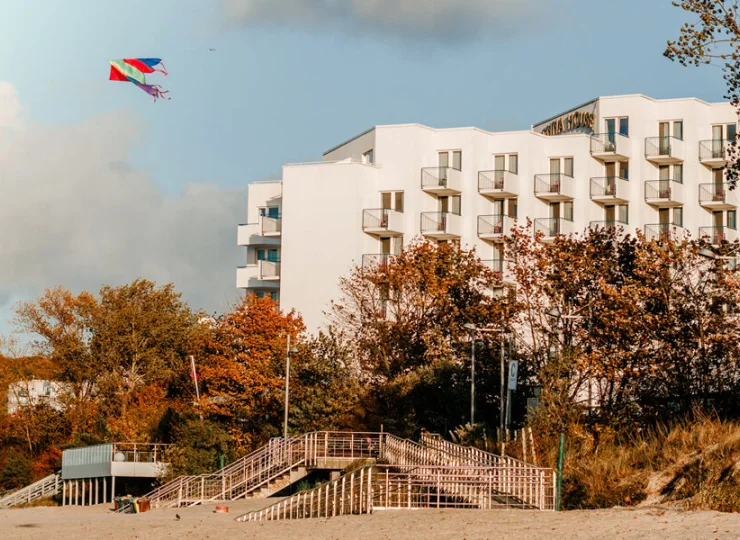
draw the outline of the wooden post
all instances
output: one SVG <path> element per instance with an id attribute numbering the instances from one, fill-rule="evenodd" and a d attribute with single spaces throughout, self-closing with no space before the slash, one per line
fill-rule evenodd
<path id="1" fill-rule="evenodd" d="M 63 481 L 62 484 L 62 506 L 65 507 L 66 505 L 66 481 Z"/>
<path id="2" fill-rule="evenodd" d="M 103 476 L 102 483 L 103 481 L 102 493 L 103 497 L 102 503 L 105 504 L 108 502 L 107 499 L 107 478 Z"/>
<path id="3" fill-rule="evenodd" d="M 112 476 L 111 479 L 111 502 L 115 503 L 115 476 Z"/>

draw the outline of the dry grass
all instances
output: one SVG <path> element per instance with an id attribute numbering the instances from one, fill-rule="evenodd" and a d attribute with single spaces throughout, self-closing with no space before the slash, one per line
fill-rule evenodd
<path id="1" fill-rule="evenodd" d="M 601 508 L 642 504 L 678 503 L 687 508 L 740 513 L 740 424 L 700 415 L 692 421 L 659 428 L 626 441 L 619 441 L 614 434 L 602 434 L 596 446 L 592 438 L 582 433 L 572 434 L 568 439 L 564 469 L 563 500 L 566 508 Z M 552 442 L 545 453 L 551 465 L 556 463 L 557 447 Z"/>

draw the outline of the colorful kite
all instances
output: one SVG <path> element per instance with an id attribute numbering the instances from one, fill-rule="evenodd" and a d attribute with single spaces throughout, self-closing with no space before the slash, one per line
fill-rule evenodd
<path id="1" fill-rule="evenodd" d="M 165 96 L 169 91 L 163 90 L 161 86 L 157 84 L 147 84 L 145 74 L 150 74 L 156 72 L 162 73 L 166 76 L 168 74 L 160 58 L 127 58 L 129 59 L 109 60 L 111 67 L 109 80 L 115 81 L 130 82 L 138 87 L 154 98 L 155 103 L 158 98 L 164 98 L 169 100 L 171 98 Z M 155 69 L 160 65 L 163 69 Z"/>

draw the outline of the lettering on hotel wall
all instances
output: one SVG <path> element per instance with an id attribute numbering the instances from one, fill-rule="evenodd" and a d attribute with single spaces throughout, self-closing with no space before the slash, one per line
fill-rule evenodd
<path id="1" fill-rule="evenodd" d="M 596 102 L 591 102 L 556 118 L 544 122 L 534 126 L 535 131 L 547 136 L 552 136 L 570 132 L 582 132 L 593 133 L 595 128 L 596 120 Z"/>
<path id="2" fill-rule="evenodd" d="M 550 136 L 555 135 L 574 130 L 578 128 L 586 128 L 593 131 L 595 122 L 595 113 L 583 112 L 577 111 L 552 121 L 542 130 L 542 134 Z"/>

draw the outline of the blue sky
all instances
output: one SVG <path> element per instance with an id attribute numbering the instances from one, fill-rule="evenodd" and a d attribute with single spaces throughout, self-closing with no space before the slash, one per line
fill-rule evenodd
<path id="1" fill-rule="evenodd" d="M 717 69 L 685 69 L 661 57 L 667 39 L 674 37 L 685 18 L 668 0 L 414 0 L 156 0 L 4 0 L 0 26 L 0 84 L 5 81 L 6 102 L 23 108 L 12 128 L 3 127 L 0 108 L 0 135 L 11 128 L 10 138 L 0 140 L 0 175 L 5 175 L 5 202 L 10 210 L 25 210 L 6 226 L 19 231 L 17 243 L 0 242 L 0 253 L 16 270 L 0 274 L 0 319 L 8 319 L 13 302 L 38 295 L 45 287 L 57 285 L 91 289 L 141 276 L 173 281 L 195 306 L 217 312 L 235 297 L 234 268 L 244 254 L 235 246 L 236 226 L 246 216 L 246 183 L 279 176 L 282 163 L 320 159 L 322 151 L 376 124 L 418 122 L 439 127 L 472 125 L 491 130 L 526 129 L 533 123 L 599 95 L 642 93 L 658 98 L 693 96 L 712 101 L 722 100 L 724 85 Z M 107 81 L 107 58 L 161 56 L 171 74 L 159 82 L 171 90 L 172 101 L 157 103 L 131 85 Z"/>

